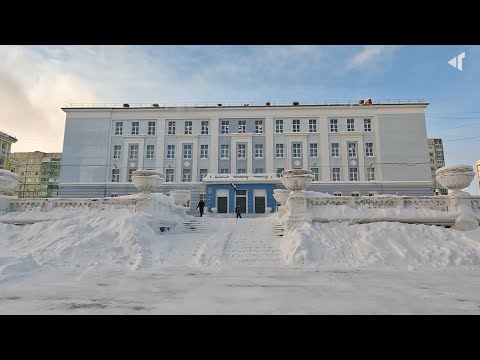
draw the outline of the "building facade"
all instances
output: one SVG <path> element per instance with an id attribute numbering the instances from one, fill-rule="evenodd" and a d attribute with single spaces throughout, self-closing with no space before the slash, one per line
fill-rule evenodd
<path id="1" fill-rule="evenodd" d="M 17 186 L 14 190 L 15 194 L 20 198 L 49 198 L 58 196 L 59 179 L 60 173 L 61 157 L 62 153 L 47 153 L 37 151 L 33 152 L 18 152 L 13 154 L 12 158 L 22 165 L 13 172 L 17 173 L 19 182 Z"/>
<path id="2" fill-rule="evenodd" d="M 433 193 L 440 195 L 448 195 L 448 190 L 440 185 L 436 180 L 436 171 L 441 167 L 445 166 L 445 159 L 442 139 L 438 138 L 433 139 L 428 139 L 428 146 L 430 161 L 431 172 L 433 184 Z"/>
<path id="3" fill-rule="evenodd" d="M 280 174 L 285 169 L 310 169 L 316 176 L 309 189 L 340 195 L 352 195 L 386 194 L 431 195 L 432 182 L 429 164 L 425 119 L 426 103 L 348 105 L 236 106 L 174 107 L 132 107 L 106 108 L 90 107 L 64 108 L 66 119 L 59 192 L 61 197 L 97 197 L 121 195 L 137 192 L 129 179 L 135 169 L 151 169 L 163 172 L 166 178 L 161 190 L 187 189 L 192 191 L 192 205 L 207 194 L 207 182 L 201 181 L 209 174 L 225 175 L 232 174 L 243 175 Z M 282 187 L 277 178 L 277 186 Z"/>
<path id="4" fill-rule="evenodd" d="M 14 169 L 20 165 L 16 161 L 12 160 L 11 151 L 12 144 L 17 143 L 17 138 L 14 136 L 0 130 L 0 169 L 10 170 L 10 171 Z"/>

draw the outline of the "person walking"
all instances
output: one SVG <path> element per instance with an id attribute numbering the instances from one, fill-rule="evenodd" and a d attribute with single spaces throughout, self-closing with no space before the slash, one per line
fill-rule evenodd
<path id="1" fill-rule="evenodd" d="M 241 215 L 241 210 L 239 206 L 238 205 L 235 209 L 235 212 L 237 216 L 237 218 L 242 218 Z"/>
<path id="2" fill-rule="evenodd" d="M 205 204 L 203 200 L 200 200 L 196 208 L 197 209 L 199 209 L 200 213 L 200 217 L 203 217 L 204 210 Z"/>

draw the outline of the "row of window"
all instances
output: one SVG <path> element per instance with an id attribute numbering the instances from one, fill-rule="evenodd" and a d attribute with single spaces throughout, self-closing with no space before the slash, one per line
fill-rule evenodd
<path id="1" fill-rule="evenodd" d="M 230 120 L 221 120 L 220 134 L 230 134 Z M 284 133 L 284 120 L 279 119 L 275 121 L 275 133 Z M 168 121 L 167 135 L 176 135 L 176 121 Z M 193 125 L 193 121 L 184 121 L 184 134 L 188 135 L 192 134 Z M 264 133 L 263 120 L 255 120 L 255 133 L 260 134 Z M 131 123 L 130 135 L 139 135 L 139 121 L 135 121 Z M 201 121 L 201 130 L 200 134 L 205 135 L 209 135 L 209 121 Z M 156 135 L 156 123 L 153 121 L 149 121 L 147 135 Z M 317 132 L 317 119 L 309 119 L 309 132 L 313 133 Z M 115 135 L 123 135 L 123 121 L 118 121 L 115 126 Z M 338 119 L 330 119 L 330 132 L 338 132 Z M 246 120 L 238 120 L 238 133 L 246 133 Z M 299 118 L 292 121 L 292 132 L 300 132 L 300 122 Z M 347 131 L 351 132 L 355 131 L 355 122 L 353 118 L 351 119 L 347 119 Z M 364 132 L 372 132 L 371 119 L 364 119 Z"/>
<path id="2" fill-rule="evenodd" d="M 292 143 L 292 158 L 302 158 L 302 143 Z M 246 144 L 237 144 L 237 159 L 247 159 L 247 151 Z M 139 144 L 131 144 L 129 148 L 129 160 L 135 160 L 138 158 Z M 347 142 L 348 157 L 357 157 L 357 142 Z M 192 159 L 193 149 L 192 144 L 183 144 L 183 159 Z M 254 144 L 254 157 L 261 160 L 264 156 L 264 148 L 263 144 Z M 220 159 L 230 159 L 230 145 L 220 145 Z M 284 144 L 275 144 L 275 158 L 285 158 Z M 314 158 L 318 157 L 318 143 L 309 143 L 309 156 Z M 203 144 L 200 147 L 200 159 L 209 159 L 209 145 Z M 340 143 L 331 143 L 331 157 L 340 157 Z M 155 145 L 146 145 L 146 159 L 155 159 Z M 176 145 L 167 145 L 167 150 L 166 159 L 175 159 Z M 373 143 L 365 143 L 365 157 L 374 157 L 373 148 Z M 114 145 L 113 159 L 121 159 L 122 153 L 122 145 Z"/>
<path id="3" fill-rule="evenodd" d="M 349 181 L 359 181 L 359 171 L 358 167 L 351 167 L 348 169 Z M 333 167 L 331 170 L 331 181 L 341 181 L 341 168 L 337 167 Z M 175 169 L 169 168 L 165 172 L 165 182 L 175 182 Z M 192 174 L 191 169 L 182 169 L 182 182 L 192 182 Z M 375 168 L 367 168 L 367 181 L 375 181 Z M 120 169 L 112 169 L 112 182 L 119 182 L 120 176 Z M 319 168 L 314 167 L 310 169 L 314 176 L 314 181 L 319 181 Z M 200 182 L 207 175 L 208 171 L 207 169 L 200 169 Z M 230 169 L 226 168 L 220 169 L 220 174 L 230 174 Z M 237 168 L 237 174 L 246 174 L 246 169 L 244 168 Z M 278 177 L 280 177 L 282 172 L 286 169 L 277 167 L 276 172 Z M 253 173 L 264 173 L 264 168 L 255 168 Z M 131 182 L 132 173 L 137 169 L 129 169 L 129 182 Z"/>
<path id="4" fill-rule="evenodd" d="M 130 134 L 133 135 L 139 135 L 139 131 L 140 125 L 138 121 L 135 121 L 131 123 Z M 148 124 L 147 134 L 150 135 L 156 135 L 156 122 L 154 121 L 149 121 Z M 123 135 L 124 133 L 123 125 L 123 121 L 119 121 L 115 123 L 115 135 Z"/>

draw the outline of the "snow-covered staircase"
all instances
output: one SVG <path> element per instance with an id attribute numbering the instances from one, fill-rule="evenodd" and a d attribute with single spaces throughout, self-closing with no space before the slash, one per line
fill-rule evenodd
<path id="1" fill-rule="evenodd" d="M 280 231 L 274 217 L 270 217 L 235 219 L 237 222 L 237 228 L 230 238 L 225 249 L 225 253 L 228 263 L 235 265 L 268 265 L 283 264 L 283 260 L 278 247 Z"/>

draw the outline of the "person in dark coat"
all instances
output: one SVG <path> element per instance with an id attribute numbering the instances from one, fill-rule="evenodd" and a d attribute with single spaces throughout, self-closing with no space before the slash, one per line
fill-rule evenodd
<path id="1" fill-rule="evenodd" d="M 235 209 L 235 213 L 237 214 L 237 218 L 242 218 L 241 215 L 241 210 L 239 206 L 238 205 Z"/>
<path id="2" fill-rule="evenodd" d="M 200 200 L 198 204 L 196 209 L 199 209 L 200 212 L 200 216 L 203 217 L 204 210 L 205 204 L 203 200 Z"/>

